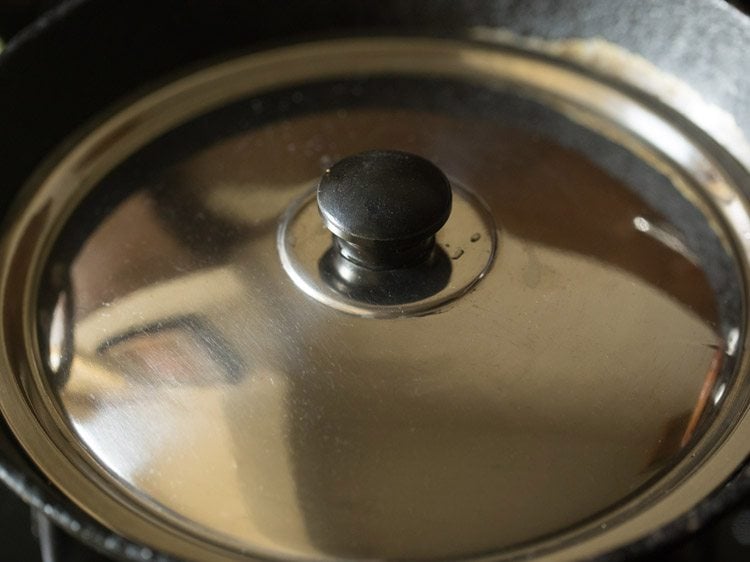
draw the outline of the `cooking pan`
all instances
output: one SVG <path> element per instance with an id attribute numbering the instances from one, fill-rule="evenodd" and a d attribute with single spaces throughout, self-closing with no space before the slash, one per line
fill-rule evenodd
<path id="1" fill-rule="evenodd" d="M 635 557 L 694 531 L 739 501 L 750 487 L 746 311 L 750 223 L 750 20 L 719 0 L 597 2 L 431 1 L 340 2 L 201 0 L 124 3 L 100 0 L 64 2 L 19 34 L 0 55 L 0 159 L 3 174 L 0 480 L 57 526 L 103 553 L 124 560 L 372 559 L 617 560 Z"/>

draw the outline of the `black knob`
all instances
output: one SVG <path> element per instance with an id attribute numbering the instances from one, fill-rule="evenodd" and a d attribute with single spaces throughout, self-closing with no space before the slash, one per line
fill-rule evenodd
<path id="1" fill-rule="evenodd" d="M 360 266 L 375 270 L 394 269 L 416 266 L 431 255 L 435 242 L 434 235 L 444 225 L 450 214 L 452 197 L 450 183 L 440 169 L 424 158 L 404 152 L 379 150 L 360 153 L 343 159 L 327 170 L 320 180 L 317 192 L 318 205 L 326 227 L 334 234 L 334 243 L 343 257 Z"/>

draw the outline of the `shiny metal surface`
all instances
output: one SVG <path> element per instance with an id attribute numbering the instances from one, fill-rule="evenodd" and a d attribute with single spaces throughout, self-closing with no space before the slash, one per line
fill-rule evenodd
<path id="1" fill-rule="evenodd" d="M 736 186 L 748 177 L 704 139 L 687 135 L 689 124 L 666 121 L 651 107 L 568 67 L 515 52 L 458 43 L 393 39 L 324 43 L 240 58 L 185 78 L 137 101 L 101 125 L 51 164 L 22 204 L 3 242 L 3 356 L 1 409 L 22 442 L 52 479 L 88 511 L 125 535 L 187 557 L 222 560 L 257 556 L 323 558 L 417 558 L 536 555 L 556 559 L 590 555 L 633 539 L 684 511 L 729 474 L 748 452 L 744 315 L 748 212 Z M 278 252 L 279 227 L 327 166 L 346 155 L 377 148 L 404 150 L 430 158 L 457 184 L 484 201 L 500 236 L 483 279 L 432 314 L 376 314 L 319 303 L 292 280 Z M 471 247 L 492 238 L 472 235 L 450 257 L 468 261 Z"/>

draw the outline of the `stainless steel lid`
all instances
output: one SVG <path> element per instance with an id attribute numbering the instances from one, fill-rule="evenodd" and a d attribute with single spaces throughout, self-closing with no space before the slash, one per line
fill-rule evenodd
<path id="1" fill-rule="evenodd" d="M 571 558 L 599 554 L 642 536 L 692 507 L 733 472 L 750 451 L 745 316 L 750 215 L 741 189 L 749 173 L 703 130 L 653 99 L 561 60 L 536 45 L 393 38 L 323 41 L 247 55 L 203 68 L 122 104 L 59 151 L 29 184 L 3 234 L 1 410 L 28 453 L 65 493 L 104 524 L 146 545 L 192 559 L 305 558 Z M 618 52 L 620 64 L 645 64 Z"/>

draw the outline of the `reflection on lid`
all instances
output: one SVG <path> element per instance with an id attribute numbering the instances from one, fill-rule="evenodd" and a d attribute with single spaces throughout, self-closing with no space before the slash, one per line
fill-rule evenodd
<path id="1" fill-rule="evenodd" d="M 682 437 L 700 430 L 700 415 L 724 389 L 721 355 L 724 306 L 716 300 L 718 282 L 704 274 L 705 259 L 729 261 L 704 219 L 662 177 L 599 138 L 596 150 L 609 150 L 631 175 L 636 189 L 624 184 L 583 154 L 591 147 L 591 133 L 580 133 L 581 147 L 569 122 L 565 146 L 502 121 L 506 116 L 476 118 L 400 108 L 349 107 L 343 118 L 339 112 L 305 114 L 207 142 L 168 166 L 125 166 L 84 202 L 65 227 L 52 261 L 70 264 L 68 289 L 46 285 L 59 309 L 52 326 L 41 326 L 53 367 L 68 366 L 58 392 L 63 409 L 89 449 L 107 469 L 166 508 L 252 548 L 268 548 L 285 555 L 411 557 L 447 556 L 503 548 L 574 525 L 623 500 L 675 461 Z M 383 146 L 424 155 L 485 200 L 503 231 L 494 270 L 473 291 L 439 314 L 377 321 L 341 314 L 306 298 L 287 277 L 278 262 L 274 237 L 278 217 L 290 202 L 316 181 L 324 160 Z M 97 199 L 131 181 L 132 193 L 107 206 Z M 80 226 L 91 209 L 105 209 L 95 225 Z M 72 358 L 60 361 L 61 340 L 71 342 Z M 662 208 L 643 193 L 658 190 Z M 66 337 L 60 338 L 59 319 L 66 319 Z"/>

